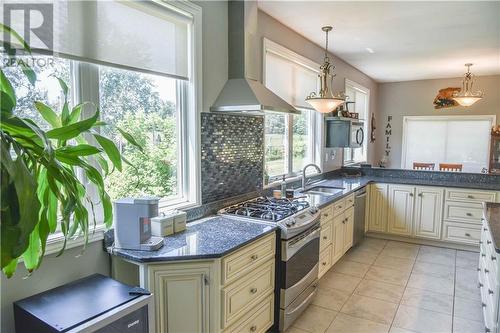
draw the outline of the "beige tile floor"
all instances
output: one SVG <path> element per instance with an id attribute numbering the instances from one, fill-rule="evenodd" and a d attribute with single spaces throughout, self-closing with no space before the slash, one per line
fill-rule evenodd
<path id="1" fill-rule="evenodd" d="M 431 333 L 484 333 L 480 296 L 477 286 L 477 269 L 478 253 L 369 238 L 366 238 L 361 244 L 353 248 L 320 280 L 318 293 L 310 306 L 286 333 L 322 332 L 335 333 L 410 333 L 414 332 Z"/>

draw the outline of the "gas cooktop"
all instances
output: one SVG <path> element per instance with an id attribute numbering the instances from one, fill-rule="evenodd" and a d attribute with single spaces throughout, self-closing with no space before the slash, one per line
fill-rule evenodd
<path id="1" fill-rule="evenodd" d="M 278 222 L 303 210 L 310 206 L 307 201 L 300 199 L 280 199 L 265 197 L 259 197 L 254 199 L 228 207 L 221 211 L 222 214 L 234 215 L 270 221 Z"/>

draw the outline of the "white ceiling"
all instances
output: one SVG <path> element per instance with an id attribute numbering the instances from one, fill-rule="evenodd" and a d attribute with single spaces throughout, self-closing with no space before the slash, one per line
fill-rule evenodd
<path id="1" fill-rule="evenodd" d="M 391 82 L 439 78 L 460 77 L 465 71 L 464 63 L 473 62 L 472 72 L 478 75 L 500 74 L 500 2 L 413 2 L 408 1 L 388 2 L 286 1 L 265 1 L 259 0 L 259 8 L 295 31 L 323 47 L 325 37 L 320 27 L 331 24 L 335 29 L 330 39 L 330 49 L 334 54 L 379 82 Z M 374 53 L 368 52 L 367 48 L 372 49 Z"/>

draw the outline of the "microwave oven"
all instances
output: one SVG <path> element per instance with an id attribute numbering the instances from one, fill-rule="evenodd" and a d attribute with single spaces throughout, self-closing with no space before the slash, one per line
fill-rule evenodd
<path id="1" fill-rule="evenodd" d="M 325 143 L 325 148 L 357 148 L 362 147 L 365 137 L 363 122 L 358 119 L 334 117 L 327 117 L 325 120 L 325 130 L 326 134 Z"/>

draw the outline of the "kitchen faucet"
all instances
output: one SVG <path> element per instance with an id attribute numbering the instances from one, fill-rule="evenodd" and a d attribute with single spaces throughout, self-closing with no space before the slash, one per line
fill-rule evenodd
<path id="1" fill-rule="evenodd" d="M 305 189 L 306 185 L 308 184 L 306 176 L 306 169 L 309 167 L 315 167 L 319 174 L 321 171 L 320 167 L 313 163 L 310 163 L 303 168 L 302 173 L 302 189 Z"/>

